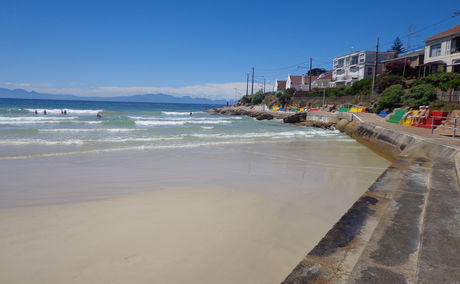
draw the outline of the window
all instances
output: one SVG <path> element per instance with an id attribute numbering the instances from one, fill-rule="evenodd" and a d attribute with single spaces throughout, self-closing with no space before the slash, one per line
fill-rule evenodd
<path id="1" fill-rule="evenodd" d="M 350 72 L 353 73 L 358 71 L 359 70 L 357 66 L 353 66 L 351 67 L 350 68 Z"/>
<path id="2" fill-rule="evenodd" d="M 367 75 L 373 75 L 373 68 L 372 67 L 368 67 L 367 70 Z"/>
<path id="3" fill-rule="evenodd" d="M 338 68 L 343 67 L 344 63 L 344 59 L 341 59 L 337 60 L 337 66 L 336 67 Z"/>
<path id="4" fill-rule="evenodd" d="M 355 65 L 358 64 L 358 55 L 354 55 L 356 56 L 352 56 L 351 59 L 351 65 Z"/>
<path id="5" fill-rule="evenodd" d="M 365 54 L 364 53 L 360 53 L 359 56 L 359 61 L 360 63 L 364 63 L 365 61 Z"/>
<path id="6" fill-rule="evenodd" d="M 438 44 L 432 45 L 430 48 L 430 57 L 440 56 L 441 54 L 441 45 L 440 43 Z"/>
<path id="7" fill-rule="evenodd" d="M 460 37 L 455 37 L 457 38 L 453 38 L 451 42 L 451 53 L 455 53 L 460 52 Z"/>

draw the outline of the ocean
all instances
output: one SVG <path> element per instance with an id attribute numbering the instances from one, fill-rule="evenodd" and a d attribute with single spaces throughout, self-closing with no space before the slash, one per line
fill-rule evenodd
<path id="1" fill-rule="evenodd" d="M 169 149 L 199 147 L 209 145 L 220 145 L 277 142 L 286 142 L 301 139 L 319 139 L 327 137 L 347 141 L 352 139 L 338 132 L 282 125 L 282 120 L 265 121 L 259 122 L 251 118 L 231 116 L 210 115 L 202 111 L 219 105 L 173 104 L 76 101 L 0 99 L 0 159 L 11 159 L 41 157 L 83 153 L 128 150 Z"/>

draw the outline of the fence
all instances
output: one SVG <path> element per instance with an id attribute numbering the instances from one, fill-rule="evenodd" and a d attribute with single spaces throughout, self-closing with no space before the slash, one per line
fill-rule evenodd
<path id="1" fill-rule="evenodd" d="M 431 131 L 433 134 L 436 127 L 437 125 L 437 129 L 450 129 L 452 130 L 452 134 L 447 136 L 452 136 L 452 138 L 456 138 L 458 136 L 457 134 L 457 130 L 460 130 L 460 128 L 457 127 L 460 126 L 460 117 L 437 116 L 431 116 L 432 120 L 431 121 Z M 451 126 L 446 124 L 436 125 L 434 124 L 435 118 L 438 120 L 446 119 L 443 121 L 447 121 L 450 120 L 453 122 Z"/>
<path id="2" fill-rule="evenodd" d="M 447 92 L 438 93 L 437 95 L 437 99 L 442 101 L 449 102 L 453 103 L 460 104 L 460 91 L 456 91 L 451 93 Z"/>

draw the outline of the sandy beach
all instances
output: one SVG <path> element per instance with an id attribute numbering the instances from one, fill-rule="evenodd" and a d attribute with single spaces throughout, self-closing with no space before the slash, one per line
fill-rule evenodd
<path id="1" fill-rule="evenodd" d="M 313 140 L 304 142 L 234 145 L 230 147 L 208 147 L 168 151 L 147 151 L 89 154 L 25 160 L 1 160 L 0 167 L 4 188 L 1 192 L 0 229 L 0 283 L 280 283 L 305 254 L 309 251 L 386 167 L 389 163 L 353 140 L 321 142 Z"/>

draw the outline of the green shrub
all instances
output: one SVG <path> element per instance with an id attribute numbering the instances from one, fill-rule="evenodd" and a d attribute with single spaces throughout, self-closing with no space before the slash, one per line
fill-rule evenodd
<path id="1" fill-rule="evenodd" d="M 377 103 L 377 111 L 380 111 L 387 108 L 393 108 L 399 105 L 401 101 L 401 97 L 405 94 L 403 85 L 394 85 L 385 89 L 381 95 Z"/>
<path id="2" fill-rule="evenodd" d="M 288 102 L 289 103 L 293 94 L 289 92 L 285 91 L 279 95 L 277 93 L 278 102 L 281 106 L 285 106 Z"/>
<path id="3" fill-rule="evenodd" d="M 402 97 L 402 102 L 407 105 L 415 107 L 415 106 L 426 105 L 427 105 L 436 100 L 436 88 L 429 84 L 422 84 L 414 87 Z"/>
<path id="4" fill-rule="evenodd" d="M 457 90 L 460 89 L 460 78 L 458 79 L 454 79 L 447 82 L 442 83 L 440 84 L 440 88 L 445 91 L 449 89 Z"/>
<path id="5" fill-rule="evenodd" d="M 373 78 L 365 78 L 367 79 L 363 79 L 356 82 L 347 90 L 346 91 L 348 95 L 369 95 L 371 91 L 372 79 Z"/>
<path id="6" fill-rule="evenodd" d="M 434 86 L 435 87 L 441 87 L 443 84 L 456 79 L 460 79 L 460 74 L 458 73 L 448 72 L 450 73 L 441 73 L 428 76 L 419 78 L 413 82 L 413 86 L 415 86 L 425 84 L 429 84 Z"/>

